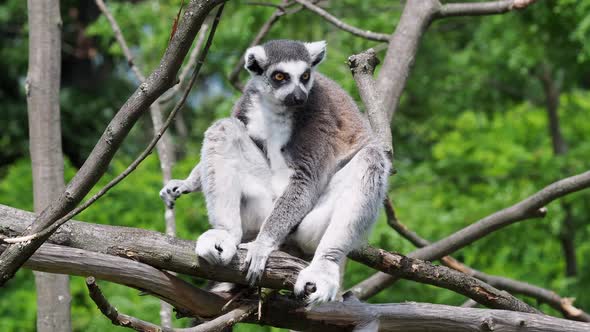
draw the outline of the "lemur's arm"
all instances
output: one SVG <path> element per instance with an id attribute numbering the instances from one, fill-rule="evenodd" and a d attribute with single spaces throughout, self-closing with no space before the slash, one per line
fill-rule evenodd
<path id="1" fill-rule="evenodd" d="M 271 213 L 264 222 L 255 241 L 248 244 L 248 251 L 245 263 L 248 268 L 247 278 L 252 284 L 259 280 L 262 275 L 268 257 L 272 251 L 278 249 L 285 239 L 303 219 L 316 204 L 322 190 L 325 186 L 330 175 L 330 167 L 331 163 L 322 149 L 327 147 L 316 147 L 313 151 L 306 151 L 300 154 L 289 182 L 284 192 L 275 202 Z"/>
<path id="2" fill-rule="evenodd" d="M 173 208 L 174 206 L 175 200 L 183 194 L 185 194 L 197 191 L 201 191 L 200 164 L 197 164 L 193 169 L 187 178 L 183 180 L 177 179 L 170 180 L 160 191 L 160 197 L 165 203 L 168 208 Z"/>

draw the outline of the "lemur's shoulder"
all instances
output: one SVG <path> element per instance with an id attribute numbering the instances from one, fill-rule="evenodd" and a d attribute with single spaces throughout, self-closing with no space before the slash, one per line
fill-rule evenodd
<path id="1" fill-rule="evenodd" d="M 357 105 L 353 99 L 339 84 L 322 74 L 316 72 L 313 88 L 311 89 L 305 112 L 309 118 L 315 118 L 313 120 L 322 132 L 328 133 L 337 149 L 344 153 L 349 150 L 355 150 L 369 141 L 372 137 L 371 129 L 366 118 L 360 111 Z"/>

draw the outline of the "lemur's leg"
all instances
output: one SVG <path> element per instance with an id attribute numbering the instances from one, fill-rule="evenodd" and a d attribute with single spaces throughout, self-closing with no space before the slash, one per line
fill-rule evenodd
<path id="1" fill-rule="evenodd" d="M 310 304 L 320 303 L 336 299 L 340 284 L 340 271 L 342 263 L 348 253 L 362 243 L 376 219 L 385 194 L 390 166 L 389 162 L 378 145 L 370 145 L 360 150 L 350 161 L 347 165 L 335 174 L 331 180 L 326 192 L 326 207 L 332 203 L 331 214 L 328 218 L 329 223 L 322 223 L 320 219 L 316 220 L 320 229 L 315 228 L 322 235 L 310 265 L 299 273 L 295 287 L 295 292 L 300 295 L 304 294 L 306 285 L 313 284 L 316 290 L 307 299 Z M 299 228 L 309 227 L 304 219 Z M 295 233 L 295 238 L 304 241 L 302 237 Z M 315 208 L 308 216 L 313 216 Z M 307 245 L 316 244 L 308 242 Z"/>
<path id="2" fill-rule="evenodd" d="M 205 132 L 200 167 L 202 189 L 205 196 L 209 220 L 213 228 L 202 234 L 197 240 L 196 253 L 201 257 L 213 264 L 228 264 L 235 254 L 237 245 L 241 242 L 245 231 L 256 231 L 272 207 L 272 195 L 270 191 L 270 171 L 267 163 L 262 153 L 248 135 L 245 127 L 239 120 L 232 118 L 218 120 Z M 257 215 L 253 215 L 250 209 L 260 209 Z M 241 209 L 247 205 L 249 209 Z"/>

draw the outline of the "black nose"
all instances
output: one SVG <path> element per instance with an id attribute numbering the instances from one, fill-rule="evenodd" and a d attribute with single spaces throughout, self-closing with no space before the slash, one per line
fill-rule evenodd
<path id="1" fill-rule="evenodd" d="M 285 98 L 285 102 L 286 106 L 300 106 L 304 104 L 307 100 L 307 96 L 304 91 L 298 88 L 290 94 Z"/>

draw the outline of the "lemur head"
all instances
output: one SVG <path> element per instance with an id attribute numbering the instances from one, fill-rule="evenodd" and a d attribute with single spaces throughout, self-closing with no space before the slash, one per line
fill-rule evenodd
<path id="1" fill-rule="evenodd" d="M 326 41 L 321 41 L 308 43 L 290 40 L 274 40 L 261 45 L 252 47 L 247 50 L 245 56 L 245 67 L 251 74 L 253 82 L 256 88 L 268 101 L 278 105 L 290 107 L 302 106 L 306 103 L 308 95 L 313 85 L 315 67 L 324 59 L 326 52 Z"/>

